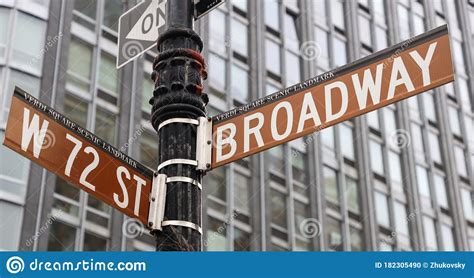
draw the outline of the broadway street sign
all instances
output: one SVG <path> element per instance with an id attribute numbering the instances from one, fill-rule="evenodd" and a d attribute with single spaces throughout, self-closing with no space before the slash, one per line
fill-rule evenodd
<path id="1" fill-rule="evenodd" d="M 155 46 L 159 35 L 164 32 L 166 23 L 166 6 L 167 0 L 145 0 L 121 15 L 119 19 L 118 36 L 118 43 L 117 68 L 120 68 Z"/>
<path id="2" fill-rule="evenodd" d="M 454 80 L 448 32 L 447 26 L 445 25 L 354 62 L 250 103 L 214 117 L 212 131 L 213 143 L 211 169 L 273 147 L 352 118 L 380 108 L 450 82 Z"/>
<path id="3" fill-rule="evenodd" d="M 35 162 L 72 184 L 82 189 L 131 217 L 137 218 L 147 226 L 150 203 L 149 198 L 152 188 L 153 172 L 146 167 L 121 152 L 101 139 L 30 95 L 19 88 L 15 88 L 5 134 L 4 145 Z"/>

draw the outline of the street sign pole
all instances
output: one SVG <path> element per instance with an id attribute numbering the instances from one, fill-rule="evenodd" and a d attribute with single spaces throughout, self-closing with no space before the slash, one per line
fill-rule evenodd
<path id="1" fill-rule="evenodd" d="M 157 173 L 165 176 L 167 190 L 165 211 L 161 230 L 154 230 L 157 251 L 177 251 L 181 250 L 198 251 L 202 250 L 201 181 L 204 172 L 199 169 L 196 149 L 198 149 L 197 134 L 207 121 L 205 110 L 207 98 L 203 91 L 202 79 L 206 77 L 204 61 L 201 55 L 203 44 L 198 34 L 193 31 L 193 22 L 194 6 L 191 0 L 183 1 L 167 1 L 166 10 L 166 31 L 160 35 L 157 44 L 159 53 L 154 62 L 152 78 L 155 83 L 153 98 L 149 101 L 152 105 L 152 124 L 158 135 L 158 165 Z"/>

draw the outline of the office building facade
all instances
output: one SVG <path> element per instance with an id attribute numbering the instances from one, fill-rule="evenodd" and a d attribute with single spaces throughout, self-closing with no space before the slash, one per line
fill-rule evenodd
<path id="1" fill-rule="evenodd" d="M 474 250 L 473 175 L 474 133 L 473 129 L 474 53 L 474 2 L 466 0 L 346 0 L 264 0 L 260 1 L 230 0 L 196 22 L 196 29 L 202 37 L 209 75 L 205 87 L 210 99 L 207 113 L 215 115 L 355 60 L 441 25 L 448 24 L 451 38 L 455 82 L 326 129 L 322 131 L 216 169 L 207 174 L 203 183 L 203 246 L 206 251 L 306 251 Z M 118 71 L 115 67 L 118 17 L 137 2 L 130 0 L 30 0 L 0 0 L 0 138 L 3 139 L 13 87 L 19 86 L 149 167 L 157 168 L 157 137 L 149 122 L 151 108 L 148 101 L 153 91 L 153 83 L 150 78 L 154 49 Z M 154 240 L 143 227 L 105 204 L 1 145 L 0 151 L 0 250 L 103 251 L 154 250 Z"/>

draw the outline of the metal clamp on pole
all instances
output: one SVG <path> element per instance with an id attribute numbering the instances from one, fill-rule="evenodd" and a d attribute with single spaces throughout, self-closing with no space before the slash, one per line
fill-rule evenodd
<path id="1" fill-rule="evenodd" d="M 202 117 L 198 117 L 199 124 L 197 130 L 196 155 L 197 165 L 197 169 L 202 171 L 206 171 L 210 170 L 211 164 L 212 137 L 212 122 L 210 118 Z"/>
<path id="2" fill-rule="evenodd" d="M 158 131 L 163 127 L 169 124 L 176 123 L 183 123 L 188 124 L 199 125 L 199 121 L 194 119 L 186 118 L 173 118 L 166 120 L 161 123 L 158 127 Z"/>
<path id="3" fill-rule="evenodd" d="M 148 220 L 148 225 L 150 229 L 155 230 L 162 230 L 162 224 L 164 216 L 166 199 L 166 195 L 167 187 L 166 183 L 167 177 L 165 174 L 158 174 L 156 172 L 153 176 L 152 187 L 150 198 L 150 204 Z"/>

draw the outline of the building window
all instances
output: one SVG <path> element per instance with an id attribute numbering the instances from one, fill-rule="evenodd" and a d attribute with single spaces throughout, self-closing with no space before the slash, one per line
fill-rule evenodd
<path id="1" fill-rule="evenodd" d="M 274 189 L 270 189 L 271 203 L 271 215 L 272 223 L 277 225 L 285 229 L 287 228 L 287 214 L 286 195 Z"/>
<path id="2" fill-rule="evenodd" d="M 17 20 L 12 40 L 12 46 L 11 63 L 21 68 L 38 75 L 41 73 L 42 66 L 45 36 L 46 34 L 46 22 L 18 11 L 17 16 Z"/>
<path id="3" fill-rule="evenodd" d="M 416 173 L 418 189 L 420 195 L 428 199 L 432 198 L 431 197 L 428 175 L 427 169 L 421 166 L 417 165 L 416 168 Z"/>
<path id="4" fill-rule="evenodd" d="M 104 9 L 103 24 L 108 27 L 112 29 L 113 31 L 117 31 L 118 29 L 118 22 L 119 18 L 122 14 L 123 13 L 122 0 L 107 0 L 109 1 L 104 1 L 104 5 L 105 5 Z"/>
<path id="5" fill-rule="evenodd" d="M 9 23 L 10 19 L 11 9 L 4 8 L 0 8 L 0 61 L 4 61 L 6 55 L 7 39 L 8 39 Z"/>
<path id="6" fill-rule="evenodd" d="M 472 198 L 470 190 L 466 188 L 461 188 L 461 196 L 464 213 L 464 217 L 469 220 L 472 221 L 474 220 L 474 214 L 473 209 Z"/>
<path id="7" fill-rule="evenodd" d="M 89 90 L 91 76 L 92 70 L 92 55 L 93 51 L 91 46 L 77 39 L 73 38 L 71 41 L 69 48 L 68 69 L 67 71 L 68 75 L 68 82 L 78 88 L 84 91 L 88 92 Z"/>
<path id="8" fill-rule="evenodd" d="M 353 161 L 355 161 L 355 154 L 353 136 L 353 129 L 352 127 L 345 124 L 341 124 L 340 127 L 340 136 L 339 134 L 340 142 L 341 152 L 344 157 Z"/>
<path id="9" fill-rule="evenodd" d="M 323 171 L 324 185 L 324 189 L 325 197 L 327 201 L 332 202 L 336 204 L 339 204 L 339 194 L 338 181 L 336 171 L 330 168 L 324 166 Z"/>
<path id="10" fill-rule="evenodd" d="M 50 251 L 74 251 L 75 242 L 76 234 L 76 229 L 71 226 L 66 224 L 59 221 L 55 221 L 51 226 L 47 250 Z"/>
<path id="11" fill-rule="evenodd" d="M 281 72 L 280 53 L 280 47 L 277 43 L 272 40 L 268 39 L 266 39 L 265 43 L 266 49 L 265 53 L 266 69 L 277 76 L 280 76 Z"/>
<path id="12" fill-rule="evenodd" d="M 467 171 L 466 160 L 464 152 L 464 150 L 461 146 L 455 145 L 454 148 L 454 156 L 456 164 L 457 171 L 459 175 L 463 177 L 467 177 Z"/>
<path id="13" fill-rule="evenodd" d="M 113 95 L 118 95 L 117 89 L 118 79 L 118 72 L 115 67 L 115 57 L 104 52 L 102 52 L 100 61 L 99 82 L 99 87 L 109 93 Z"/>
<path id="14" fill-rule="evenodd" d="M 279 5 L 277 1 L 275 0 L 267 0 L 269 1 L 264 1 L 264 5 L 265 5 L 264 9 L 265 13 L 264 17 L 266 26 L 267 26 L 275 30 L 279 30 L 279 17 L 280 19 L 279 12 Z"/>
<path id="15" fill-rule="evenodd" d="M 226 91 L 225 90 L 226 80 L 226 69 L 225 60 L 216 55 L 210 54 L 209 57 L 209 71 L 210 73 L 209 78 L 210 84 L 213 88 L 222 92 Z"/>
<path id="16" fill-rule="evenodd" d="M 388 207 L 388 203 L 387 196 L 381 192 L 375 191 L 374 195 L 375 199 L 376 217 L 378 224 L 388 228 L 389 226 L 390 228 L 390 220 Z"/>
<path id="17" fill-rule="evenodd" d="M 441 227 L 441 233 L 443 241 L 443 250 L 446 251 L 456 251 L 455 243 L 454 238 L 453 231 L 452 227 L 444 224 L 442 224 Z"/>
<path id="18" fill-rule="evenodd" d="M 248 57 L 248 29 L 247 25 L 246 25 L 239 20 L 235 18 L 232 19 L 231 34 L 232 46 L 233 50 L 244 57 Z"/>
<path id="19" fill-rule="evenodd" d="M 405 205 L 401 203 L 397 202 L 394 202 L 394 212 L 395 226 L 397 234 L 399 234 L 407 237 L 409 236 L 409 232 L 408 219 Z"/>
<path id="20" fill-rule="evenodd" d="M 346 179 L 346 190 L 347 206 L 350 211 L 356 214 L 360 214 L 360 207 L 359 190 L 359 186 L 356 180 L 347 176 Z"/>
<path id="21" fill-rule="evenodd" d="M 430 151 L 432 160 L 436 163 L 440 164 L 441 165 L 442 164 L 442 160 L 440 147 L 438 135 L 432 132 L 428 132 L 428 136 Z"/>
<path id="22" fill-rule="evenodd" d="M 250 201 L 249 198 L 250 183 L 250 179 L 242 174 L 235 172 L 234 175 L 234 200 L 235 208 L 239 214 L 243 214 L 248 217 L 251 215 Z"/>
<path id="23" fill-rule="evenodd" d="M 341 223 L 340 221 L 330 217 L 326 218 L 325 234 L 326 242 L 328 251 L 343 251 Z"/>
<path id="24" fill-rule="evenodd" d="M 232 94 L 234 98 L 242 102 L 246 102 L 248 99 L 248 91 L 249 83 L 248 72 L 239 66 L 233 63 L 232 68 L 232 81 L 231 79 L 232 87 Z"/>
<path id="25" fill-rule="evenodd" d="M 444 177 L 437 174 L 435 174 L 434 177 L 434 184 L 436 195 L 436 197 L 438 205 L 444 208 L 448 209 L 449 207 L 448 198 L 446 188 L 445 179 Z"/>
<path id="26" fill-rule="evenodd" d="M 423 226 L 424 234 L 425 246 L 428 251 L 434 251 L 438 250 L 437 236 L 434 219 L 431 218 L 427 216 L 423 216 Z"/>
<path id="27" fill-rule="evenodd" d="M 209 14 L 209 26 L 210 30 L 209 35 L 210 36 L 209 41 L 209 49 L 215 52 L 222 54 L 226 54 L 226 46 L 228 45 L 226 33 L 226 14 L 217 8 L 216 10 Z M 211 76 L 216 73 L 212 72 Z"/>
<path id="28" fill-rule="evenodd" d="M 207 238 L 203 244 L 207 251 L 227 251 L 226 241 L 227 225 L 221 221 L 211 217 L 209 217 L 208 224 L 207 234 Z"/>
<path id="29" fill-rule="evenodd" d="M 382 176 L 384 175 L 384 165 L 382 152 L 382 148 L 381 144 L 373 140 L 370 140 L 369 143 L 370 154 L 370 158 L 371 168 L 373 172 Z"/>

